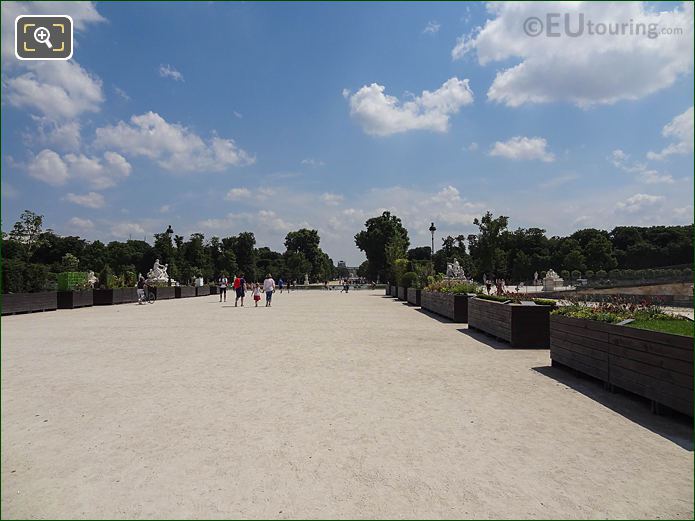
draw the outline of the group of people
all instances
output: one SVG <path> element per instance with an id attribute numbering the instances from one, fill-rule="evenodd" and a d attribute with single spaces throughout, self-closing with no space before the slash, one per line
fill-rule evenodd
<path id="1" fill-rule="evenodd" d="M 242 272 L 238 275 L 234 276 L 231 288 L 235 291 L 235 308 L 239 305 L 244 306 L 244 299 L 248 289 L 252 294 L 256 308 L 261 298 L 261 292 L 265 293 L 266 301 L 266 307 L 271 307 L 272 303 L 272 297 L 276 287 L 276 283 L 269 272 L 261 285 L 257 282 L 247 283 Z M 220 298 L 220 302 L 226 302 L 227 290 L 229 286 L 229 280 L 224 273 L 218 278 L 218 286 Z M 280 278 L 278 286 L 282 293 L 283 283 Z"/>
<path id="2" fill-rule="evenodd" d="M 497 296 L 498 295 L 503 295 L 505 292 L 506 284 L 505 279 L 499 278 L 495 278 L 494 280 L 492 276 L 483 275 L 483 282 L 486 288 L 487 294 L 491 294 L 493 283 L 494 283 Z"/>

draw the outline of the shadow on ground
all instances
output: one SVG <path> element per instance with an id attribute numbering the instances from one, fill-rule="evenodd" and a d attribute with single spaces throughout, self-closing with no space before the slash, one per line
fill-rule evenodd
<path id="1" fill-rule="evenodd" d="M 548 347 L 536 347 L 514 348 L 508 343 L 486 334 L 480 331 L 467 328 L 463 329 L 458 329 L 458 331 L 468 336 L 477 341 L 497 350 L 527 350 L 531 349 L 534 350 L 543 349 L 548 350 Z"/>
<path id="2" fill-rule="evenodd" d="M 675 443 L 688 451 L 693 451 L 693 420 L 677 412 L 664 409 L 663 413 L 658 415 L 651 412 L 650 401 L 626 391 L 620 390 L 610 391 L 606 389 L 601 381 L 585 375 L 566 367 L 544 366 L 532 368 L 536 372 L 553 379 L 592 399 L 637 424 Z"/>
<path id="3" fill-rule="evenodd" d="M 446 323 L 451 324 L 454 322 L 449 319 L 436 314 L 424 309 L 420 308 L 415 310 L 416 311 L 425 315 L 442 323 Z"/>

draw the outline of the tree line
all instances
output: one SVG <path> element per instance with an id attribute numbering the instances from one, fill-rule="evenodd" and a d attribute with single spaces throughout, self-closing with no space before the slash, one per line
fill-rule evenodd
<path id="1" fill-rule="evenodd" d="M 94 271 L 102 284 L 107 280 L 112 285 L 132 285 L 138 274 L 146 275 L 157 258 L 163 264 L 168 264 L 168 274 L 175 280 L 183 284 L 190 283 L 195 277 L 202 277 L 206 280 L 215 280 L 223 273 L 229 276 L 242 272 L 248 280 L 262 280 L 268 272 L 276 278 L 303 282 L 306 274 L 314 282 L 332 279 L 339 274 L 332 260 L 320 247 L 320 238 L 317 230 L 305 229 L 289 232 L 285 239 L 285 252 L 278 252 L 256 244 L 254 233 L 244 232 L 226 237 L 211 237 L 207 240 L 202 233 L 194 233 L 186 241 L 183 236 L 165 232 L 154 234 L 154 244 L 141 240 L 113 241 L 106 244 L 98 240 L 91 241 L 75 236 L 60 236 L 49 229 L 43 230 L 43 216 L 26 210 L 10 231 L 2 234 L 3 292 L 38 291 L 52 287 L 58 273 L 69 271 Z"/>
<path id="2" fill-rule="evenodd" d="M 431 272 L 445 273 L 447 264 L 457 258 L 467 274 L 479 280 L 485 274 L 516 281 L 527 281 L 533 279 L 535 273 L 541 274 L 552 268 L 559 273 L 578 273 L 582 276 L 626 270 L 641 270 L 658 268 L 691 266 L 693 262 L 693 225 L 640 227 L 634 226 L 620 226 L 608 231 L 591 228 L 579 230 L 566 237 L 554 236 L 548 237 L 542 228 L 525 228 L 509 229 L 509 216 L 495 217 L 489 212 L 472 222 L 478 229 L 476 234 L 443 237 L 441 247 L 432 255 L 430 246 L 410 248 L 408 232 L 398 217 L 387 211 L 366 221 L 365 228 L 354 237 L 357 247 L 365 253 L 367 260 L 360 268 L 360 274 L 373 280 L 394 281 L 399 266 L 398 259 L 410 260 L 411 271 L 417 271 L 414 266 L 422 266 L 431 261 Z"/>

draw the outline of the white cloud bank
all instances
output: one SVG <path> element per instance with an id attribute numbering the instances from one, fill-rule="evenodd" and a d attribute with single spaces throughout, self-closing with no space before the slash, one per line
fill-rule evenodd
<path id="1" fill-rule="evenodd" d="M 693 64 L 693 3 L 687 2 L 672 10 L 657 10 L 641 2 L 490 2 L 487 7 L 492 18 L 470 35 L 461 37 L 452 51 L 452 59 L 460 59 L 474 51 L 480 64 L 518 59 L 519 63 L 498 72 L 486 95 L 490 100 L 514 106 L 530 103 L 565 101 L 584 107 L 599 104 L 611 104 L 621 100 L 635 100 L 670 86 L 681 76 L 691 71 Z M 577 32 L 580 16 L 596 24 L 657 24 L 659 28 L 682 28 L 683 34 L 660 35 L 654 39 L 640 34 L 590 35 L 587 28 L 581 36 L 569 37 L 565 30 L 565 16 L 569 17 L 569 30 Z M 538 18 L 546 31 L 549 13 L 561 13 L 559 27 L 550 30 L 561 33 L 560 37 L 548 37 L 545 32 L 537 36 L 529 36 L 524 31 L 524 22 L 532 17 Z"/>
<path id="2" fill-rule="evenodd" d="M 96 129 L 96 146 L 116 149 L 128 155 L 147 157 L 168 171 L 192 172 L 223 171 L 232 166 L 241 166 L 251 164 L 256 161 L 254 157 L 236 145 L 233 140 L 221 138 L 215 135 L 206 142 L 200 136 L 181 124 L 168 122 L 158 114 L 150 111 L 141 115 L 132 116 L 129 123 L 121 121 L 114 125 Z"/>
<path id="3" fill-rule="evenodd" d="M 516 136 L 505 142 L 496 141 L 489 153 L 490 156 L 499 156 L 514 160 L 539 160 L 545 162 L 553 162 L 556 156 L 547 150 L 547 143 L 546 139 L 538 137 L 529 138 L 521 136 Z"/>
<path id="4" fill-rule="evenodd" d="M 65 196 L 65 200 L 72 203 L 82 206 L 95 209 L 102 208 L 105 204 L 105 200 L 103 195 L 95 192 L 88 192 L 90 193 L 79 195 L 80 194 L 69 193 Z"/>
<path id="5" fill-rule="evenodd" d="M 448 80 L 438 89 L 432 92 L 424 90 L 421 95 L 404 102 L 393 96 L 384 94 L 385 87 L 376 83 L 363 87 L 351 96 L 349 91 L 344 90 L 343 94 L 349 101 L 351 116 L 357 120 L 368 135 L 386 136 L 413 130 L 426 130 L 438 132 L 447 132 L 449 125 L 449 118 L 460 111 L 461 107 L 473 103 L 473 94 L 470 88 L 468 79 L 460 80 L 454 76 Z"/>
<path id="6" fill-rule="evenodd" d="M 662 130 L 662 135 L 666 138 L 671 138 L 674 142 L 657 153 L 651 151 L 647 153 L 647 158 L 653 160 L 662 160 L 672 155 L 685 155 L 693 152 L 694 134 L 694 112 L 692 106 L 683 113 L 673 118 L 671 122 L 664 126 Z"/>
<path id="7" fill-rule="evenodd" d="M 182 74 L 171 65 L 160 65 L 159 70 L 159 74 L 161 77 L 170 78 L 175 81 L 179 81 L 183 82 L 184 78 Z"/>
<path id="8" fill-rule="evenodd" d="M 50 149 L 44 149 L 32 158 L 26 166 L 28 175 L 53 186 L 62 186 L 70 179 L 78 179 L 85 182 L 94 189 L 102 189 L 114 186 L 121 180 L 129 176 L 133 168 L 124 157 L 117 153 L 109 151 L 105 152 L 102 157 L 88 156 L 81 154 L 67 154 L 63 156 Z"/>

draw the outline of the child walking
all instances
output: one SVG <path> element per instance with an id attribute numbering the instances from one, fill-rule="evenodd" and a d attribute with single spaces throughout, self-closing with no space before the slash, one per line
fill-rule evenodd
<path id="1" fill-rule="evenodd" d="M 258 307 L 258 304 L 261 299 L 260 288 L 260 286 L 257 282 L 253 284 L 253 299 L 255 303 L 255 307 Z"/>

